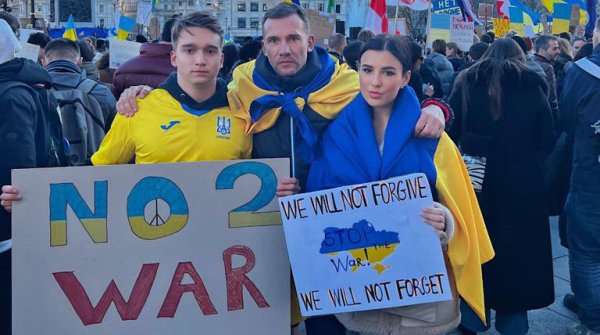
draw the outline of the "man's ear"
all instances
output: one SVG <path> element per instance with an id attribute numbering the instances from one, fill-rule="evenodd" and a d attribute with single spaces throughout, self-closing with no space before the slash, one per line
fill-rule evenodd
<path id="1" fill-rule="evenodd" d="M 308 52 L 312 52 L 314 50 L 315 44 L 315 36 L 313 35 L 308 35 Z"/>
<path id="2" fill-rule="evenodd" d="M 81 57 L 79 57 L 76 62 L 76 65 L 79 66 L 82 64 L 83 60 L 83 58 Z"/>
<path id="3" fill-rule="evenodd" d="M 176 67 L 176 61 L 177 57 L 175 52 L 173 49 L 170 53 L 171 66 Z"/>

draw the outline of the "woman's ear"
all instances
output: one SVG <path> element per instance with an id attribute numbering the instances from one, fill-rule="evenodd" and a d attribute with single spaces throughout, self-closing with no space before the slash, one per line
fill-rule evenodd
<path id="1" fill-rule="evenodd" d="M 407 85 L 410 80 L 411 76 L 411 71 L 409 70 L 405 72 L 402 77 L 402 85 L 403 87 Z"/>

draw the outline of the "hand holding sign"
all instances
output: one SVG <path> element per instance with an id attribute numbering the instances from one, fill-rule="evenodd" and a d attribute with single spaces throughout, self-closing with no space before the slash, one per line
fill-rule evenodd
<path id="1" fill-rule="evenodd" d="M 433 231 L 442 229 L 444 220 L 438 210 L 425 211 L 424 215 L 431 225 L 426 224 L 421 216 L 423 209 L 433 207 L 432 197 L 426 177 L 421 173 L 381 181 L 280 198 L 279 205 L 283 220 L 287 244 L 302 314 L 308 316 L 377 309 L 448 300 L 452 297 L 439 239 Z"/>

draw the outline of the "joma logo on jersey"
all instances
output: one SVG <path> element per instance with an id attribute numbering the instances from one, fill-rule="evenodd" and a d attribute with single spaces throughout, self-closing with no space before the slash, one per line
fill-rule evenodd
<path id="1" fill-rule="evenodd" d="M 217 137 L 229 139 L 229 136 L 226 136 L 231 134 L 231 118 L 229 118 L 225 116 L 217 116 L 217 123 L 216 127 Z"/>

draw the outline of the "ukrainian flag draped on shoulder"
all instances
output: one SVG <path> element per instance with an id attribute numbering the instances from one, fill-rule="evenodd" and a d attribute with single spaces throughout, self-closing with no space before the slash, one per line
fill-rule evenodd
<path id="1" fill-rule="evenodd" d="M 485 311 L 482 272 L 481 265 L 493 258 L 494 254 L 481 212 L 461 155 L 446 133 L 439 139 L 421 139 L 413 136 L 415 126 L 421 114 L 419 103 L 412 88 L 406 86 L 397 96 L 384 138 L 383 154 L 380 153 L 372 123 L 371 108 L 360 93 L 340 114 L 325 133 L 311 165 L 307 183 L 307 192 L 342 186 L 371 182 L 419 172 L 425 173 L 439 202 L 446 206 L 452 213 L 455 220 L 455 234 L 448 247 L 448 254 L 459 294 L 485 323 Z"/>
<path id="2" fill-rule="evenodd" d="M 340 65 L 322 48 L 316 47 L 313 52 L 317 53 L 322 65 L 322 69 L 309 84 L 293 92 L 282 92 L 281 88 L 267 81 L 255 68 L 256 61 L 252 61 L 237 67 L 233 74 L 233 80 L 229 85 L 228 99 L 235 116 L 246 120 L 246 134 L 258 133 L 268 129 L 274 125 L 282 111 L 294 118 L 298 128 L 297 148 L 300 154 L 306 162 L 310 162 L 312 157 L 311 153 L 318 140 L 316 131 L 302 111 L 306 105 L 320 115 L 327 119 L 333 119 L 356 95 L 359 89 L 357 73 L 349 69 L 346 64 Z"/>

